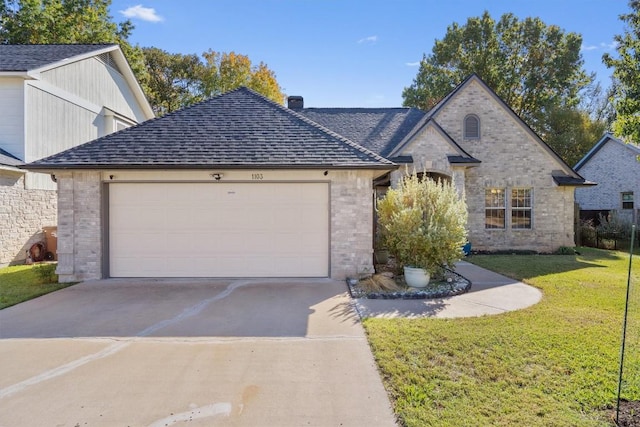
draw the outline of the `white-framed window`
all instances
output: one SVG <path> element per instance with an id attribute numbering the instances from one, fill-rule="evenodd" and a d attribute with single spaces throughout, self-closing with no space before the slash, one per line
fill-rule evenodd
<path id="1" fill-rule="evenodd" d="M 632 192 L 622 192 L 621 195 L 622 205 L 622 209 L 634 209 L 634 193 Z"/>
<path id="2" fill-rule="evenodd" d="M 489 188 L 485 190 L 485 229 L 505 229 L 506 197 L 506 193 L 504 188 Z"/>
<path id="3" fill-rule="evenodd" d="M 511 191 L 511 229 L 532 229 L 532 218 L 533 196 L 532 188 L 513 188 Z"/>
<path id="4" fill-rule="evenodd" d="M 464 139 L 480 139 L 480 120 L 477 115 L 470 114 L 465 117 L 463 125 L 464 131 Z"/>
<path id="5" fill-rule="evenodd" d="M 522 229 L 533 229 L 533 188 L 513 188 L 509 189 L 501 188 L 487 188 L 485 191 L 485 229 L 505 229 L 508 227 L 515 230 Z"/>

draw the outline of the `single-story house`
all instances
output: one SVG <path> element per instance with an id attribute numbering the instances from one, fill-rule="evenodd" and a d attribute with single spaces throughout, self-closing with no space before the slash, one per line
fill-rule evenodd
<path id="1" fill-rule="evenodd" d="M 598 182 L 598 186 L 591 188 L 577 188 L 575 197 L 584 218 L 597 220 L 597 213 L 607 214 L 615 211 L 622 219 L 639 225 L 640 217 L 640 210 L 636 199 L 640 193 L 640 147 L 632 143 L 628 143 L 606 132 L 602 137 L 584 157 L 573 168 L 589 180 Z"/>
<path id="2" fill-rule="evenodd" d="M 57 186 L 49 174 L 29 172 L 19 167 L 25 164 L 43 158 L 154 117 L 151 107 L 119 47 L 113 44 L 4 45 L 0 44 L 0 266 L 25 262 L 29 250 L 44 240 L 43 228 L 57 226 Z M 51 257 L 55 257 L 55 248 L 46 248 Z"/>
<path id="3" fill-rule="evenodd" d="M 27 165 L 30 170 L 54 174 L 59 186 L 58 273 L 63 282 L 103 277 L 328 277 L 339 279 L 372 270 L 375 193 L 398 181 L 407 167 L 429 176 L 450 179 L 468 203 L 470 242 L 478 250 L 526 249 L 544 251 L 573 245 L 574 189 L 586 181 L 567 165 L 476 75 L 470 76 L 429 112 L 408 108 L 376 109 L 305 109 L 301 97 L 291 97 L 288 109 L 244 87 Z"/>

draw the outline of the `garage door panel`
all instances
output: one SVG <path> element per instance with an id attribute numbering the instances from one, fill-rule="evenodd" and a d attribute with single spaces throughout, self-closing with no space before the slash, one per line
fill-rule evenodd
<path id="1" fill-rule="evenodd" d="M 110 185 L 110 236 L 110 273 L 112 277 L 325 277 L 328 273 L 328 228 L 329 208 L 327 183 L 115 183 Z"/>
<path id="2" fill-rule="evenodd" d="M 166 237 L 156 232 L 142 232 L 137 234 L 137 238 L 135 241 L 129 238 L 130 234 L 128 233 L 112 235 L 110 239 L 110 251 L 114 254 L 123 254 L 122 257 L 126 254 L 138 253 L 141 256 L 148 253 L 164 254 L 162 248 L 166 246 Z"/>

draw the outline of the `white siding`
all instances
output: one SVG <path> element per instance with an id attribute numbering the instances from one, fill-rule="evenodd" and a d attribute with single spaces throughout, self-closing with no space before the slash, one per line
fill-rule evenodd
<path id="1" fill-rule="evenodd" d="M 91 58 L 43 72 L 41 76 L 42 80 L 47 82 L 97 105 L 106 107 L 138 122 L 144 121 L 145 117 L 132 92 L 122 75 L 96 58 Z M 85 78 L 78 78 L 78 76 L 85 76 Z"/>
<path id="2" fill-rule="evenodd" d="M 24 99 L 23 90 L 24 84 L 22 78 L 2 78 L 0 81 L 0 148 L 23 160 L 25 155 L 24 144 Z"/>
<path id="3" fill-rule="evenodd" d="M 28 143 L 26 149 L 25 161 L 31 162 L 97 138 L 103 125 L 103 117 L 93 112 L 36 88 L 27 87 L 27 105 L 29 112 L 26 122 L 26 132 Z"/>
<path id="4" fill-rule="evenodd" d="M 27 107 L 29 111 L 26 121 L 26 137 L 27 141 L 24 158 L 27 163 L 52 155 L 94 139 L 102 135 L 101 131 L 104 126 L 104 117 L 91 111 L 32 86 L 27 86 L 26 91 Z M 29 173 L 24 181 L 28 189 L 53 189 L 57 188 L 48 175 Z"/>

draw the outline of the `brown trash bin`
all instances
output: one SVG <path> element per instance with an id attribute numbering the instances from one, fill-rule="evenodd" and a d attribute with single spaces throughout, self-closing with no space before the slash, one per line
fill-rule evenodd
<path id="1" fill-rule="evenodd" d="M 43 231 L 45 235 L 45 246 L 46 244 L 45 254 L 52 253 L 53 259 L 51 260 L 57 261 L 57 226 L 53 226 L 49 227 L 43 227 Z"/>

